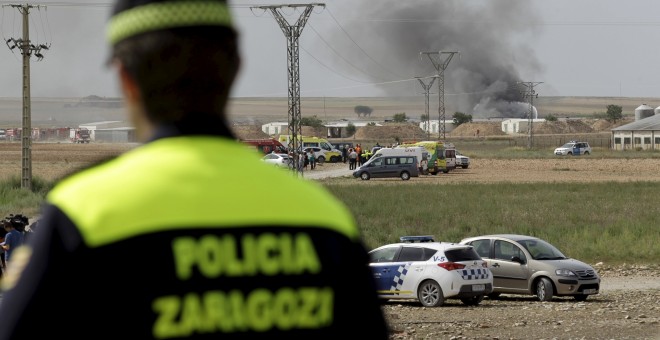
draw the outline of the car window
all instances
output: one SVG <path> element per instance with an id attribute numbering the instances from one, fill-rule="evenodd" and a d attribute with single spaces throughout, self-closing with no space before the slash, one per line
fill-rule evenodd
<path id="1" fill-rule="evenodd" d="M 399 249 L 399 247 L 389 247 L 387 248 L 386 248 L 371 252 L 369 255 L 370 259 L 370 263 L 383 262 L 393 262 L 396 255 Z"/>
<path id="2" fill-rule="evenodd" d="M 490 239 L 484 239 L 480 240 L 476 240 L 470 243 L 481 258 L 490 258 Z"/>
<path id="3" fill-rule="evenodd" d="M 379 158 L 381 159 L 377 159 L 370 163 L 374 166 L 381 166 L 383 162 L 383 158 Z"/>
<path id="4" fill-rule="evenodd" d="M 521 248 L 510 242 L 498 240 L 495 240 L 494 245 L 494 258 L 504 260 L 510 261 L 513 256 L 517 257 L 524 261 L 527 259 L 523 252 Z"/>
<path id="5" fill-rule="evenodd" d="M 397 261 L 403 262 L 418 261 L 426 261 L 430 259 L 438 250 L 428 248 L 418 247 L 406 247 L 402 247 L 402 248 Z"/>
<path id="6" fill-rule="evenodd" d="M 388 165 L 395 165 L 396 163 L 397 158 L 393 157 L 391 158 L 385 158 L 385 164 Z"/>
<path id="7" fill-rule="evenodd" d="M 566 258 L 559 250 L 550 244 L 542 240 L 532 239 L 526 240 L 517 241 L 529 252 L 533 259 L 538 260 L 549 260 L 562 259 Z"/>
<path id="8" fill-rule="evenodd" d="M 478 260 L 482 259 L 472 247 L 467 247 L 465 248 L 451 249 L 445 251 L 445 255 L 448 261 L 454 262 L 469 261 Z"/>

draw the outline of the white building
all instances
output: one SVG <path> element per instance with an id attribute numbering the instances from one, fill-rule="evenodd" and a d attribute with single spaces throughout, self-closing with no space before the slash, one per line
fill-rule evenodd
<path id="1" fill-rule="evenodd" d="M 288 127 L 288 122 L 270 122 L 272 123 L 263 124 L 261 128 L 263 132 L 271 136 L 273 136 L 287 133 Z"/>
<path id="2" fill-rule="evenodd" d="M 525 133 L 529 132 L 529 119 L 521 118 L 513 118 L 511 119 L 506 119 L 501 122 L 501 127 L 502 131 L 508 134 L 519 133 Z M 545 122 L 545 119 L 532 119 L 532 125 L 536 123 L 541 123 Z"/>
<path id="3" fill-rule="evenodd" d="M 427 122 L 422 120 L 419 124 L 420 130 L 421 128 L 424 132 L 431 133 L 439 133 L 440 129 L 439 120 L 430 120 Z M 453 119 L 451 120 L 444 120 L 444 126 L 445 132 L 449 132 L 453 130 L 455 128 L 454 124 Z"/>
<path id="4" fill-rule="evenodd" d="M 96 138 L 96 130 L 104 129 L 121 127 L 125 127 L 126 123 L 119 121 L 101 121 L 99 122 L 95 122 L 78 125 L 80 129 L 86 129 L 90 131 L 90 140 L 95 142 Z"/>
<path id="5" fill-rule="evenodd" d="M 633 150 L 637 149 L 648 150 L 660 150 L 660 114 L 656 114 L 649 117 L 637 120 L 631 123 L 617 127 L 612 129 L 612 145 L 614 150 Z"/>

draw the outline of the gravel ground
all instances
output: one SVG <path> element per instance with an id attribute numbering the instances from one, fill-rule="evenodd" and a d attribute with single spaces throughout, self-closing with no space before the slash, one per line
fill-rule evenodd
<path id="1" fill-rule="evenodd" d="M 600 294 L 590 297 L 584 302 L 578 302 L 569 297 L 556 298 L 549 302 L 538 302 L 533 296 L 503 295 L 496 300 L 486 298 L 478 307 L 465 306 L 458 300 L 448 300 L 443 307 L 426 308 L 414 301 L 388 301 L 382 305 L 391 329 L 391 339 L 660 339 L 660 266 L 622 266 L 611 268 L 595 265 L 602 279 Z M 410 181 L 431 181 L 441 183 L 543 182 L 567 182 L 634 181 L 639 180 L 660 181 L 660 159 L 621 160 L 570 157 L 542 160 L 473 160 L 470 169 L 458 169 L 447 174 L 414 178 Z M 310 179 L 321 179 L 347 176 L 346 183 L 357 183 L 368 185 L 402 182 L 399 178 L 362 180 L 353 178 L 347 164 L 325 164 L 305 173 L 304 177 Z"/>
<path id="2" fill-rule="evenodd" d="M 616 268 L 599 269 L 602 279 L 601 294 L 591 296 L 584 302 L 578 302 L 569 297 L 556 298 L 549 302 L 538 302 L 533 296 L 511 295 L 503 295 L 497 300 L 485 298 L 479 306 L 473 307 L 465 306 L 458 300 L 449 300 L 440 308 L 426 308 L 415 302 L 390 301 L 383 304 L 383 308 L 391 329 L 391 339 L 660 339 L 660 267 L 636 266 L 628 267 L 623 266 Z"/>
<path id="3" fill-rule="evenodd" d="M 660 181 L 660 159 L 601 159 L 589 157 L 558 157 L 549 159 L 517 159 L 513 160 L 495 159 L 471 159 L 471 164 L 469 169 L 455 169 L 447 174 L 431 175 L 423 175 L 417 178 L 412 178 L 411 181 L 435 181 L 442 183 L 454 184 L 459 183 L 520 182 L 592 182 L 615 181 L 621 182 L 634 181 Z M 310 179 L 319 179 L 348 176 L 352 178 L 352 171 L 348 169 L 348 165 L 341 163 L 327 163 L 319 166 L 314 170 L 305 172 L 304 177 Z M 386 179 L 370 179 L 369 183 L 379 183 L 391 181 L 402 181 L 398 178 L 388 178 Z"/>
<path id="4" fill-rule="evenodd" d="M 458 300 L 448 300 L 444 306 L 437 308 L 425 308 L 416 302 L 387 302 L 382 306 L 391 327 L 391 339 L 660 339 L 660 267 L 624 266 L 616 268 L 596 267 L 602 278 L 601 292 L 582 303 L 569 298 L 556 298 L 550 302 L 538 302 L 533 297 L 506 295 L 497 300 L 485 299 L 478 307 L 465 306 Z M 411 182 L 425 181 L 441 183 L 541 182 L 648 181 L 660 181 L 660 159 L 600 159 L 591 157 L 561 157 L 539 160 L 510 160 L 472 159 L 470 169 L 458 169 L 447 174 L 412 178 Z M 53 145 L 35 145 L 33 154 L 34 174 L 49 179 L 58 177 L 90 162 L 128 149 L 132 145 L 75 145 L 71 144 Z M 304 173 L 304 177 L 312 180 L 346 176 L 338 182 L 367 185 L 401 182 L 400 178 L 363 180 L 353 178 L 347 164 L 326 163 Z M 20 174 L 20 145 L 0 143 L 0 178 Z"/>

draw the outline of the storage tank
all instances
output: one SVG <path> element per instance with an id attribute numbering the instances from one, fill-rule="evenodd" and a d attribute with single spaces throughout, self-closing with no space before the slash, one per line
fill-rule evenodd
<path id="1" fill-rule="evenodd" d="M 639 106 L 639 107 L 635 109 L 635 121 L 653 116 L 655 113 L 653 108 L 645 104 L 643 104 Z"/>
<path id="2" fill-rule="evenodd" d="M 660 114 L 660 106 L 659 106 L 654 110 L 655 114 Z"/>

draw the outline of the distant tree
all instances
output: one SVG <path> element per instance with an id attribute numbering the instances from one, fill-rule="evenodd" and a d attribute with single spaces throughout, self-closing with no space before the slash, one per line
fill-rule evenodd
<path id="1" fill-rule="evenodd" d="M 317 128 L 319 127 L 323 127 L 323 124 L 321 120 L 315 115 L 311 117 L 305 117 L 301 118 L 301 126 L 308 126 Z"/>
<path id="2" fill-rule="evenodd" d="M 550 122 L 554 122 L 558 120 L 559 119 L 555 116 L 551 114 L 549 114 L 545 116 L 545 120 Z"/>
<path id="3" fill-rule="evenodd" d="M 423 122 L 427 121 L 429 119 L 429 115 L 425 114 L 423 114 L 420 116 L 420 120 Z"/>
<path id="4" fill-rule="evenodd" d="M 460 112 L 455 112 L 453 116 L 453 125 L 458 126 L 465 123 L 469 123 L 473 121 L 472 115 L 470 115 Z"/>
<path id="5" fill-rule="evenodd" d="M 346 129 L 347 136 L 351 136 L 355 134 L 356 130 L 356 129 L 355 125 L 350 122 L 349 122 Z"/>
<path id="6" fill-rule="evenodd" d="M 393 119 L 394 122 L 406 122 L 408 118 L 406 117 L 406 113 L 404 112 L 402 113 L 398 113 L 394 114 Z"/>
<path id="7" fill-rule="evenodd" d="M 623 118 L 622 109 L 622 107 L 618 105 L 610 104 L 611 105 L 607 105 L 607 113 L 606 111 L 607 120 L 611 122 L 615 122 Z"/>
<path id="8" fill-rule="evenodd" d="M 370 116 L 373 110 L 371 107 L 362 105 L 358 105 L 354 107 L 354 111 L 358 116 L 359 118 L 362 114 L 365 117 Z"/>

